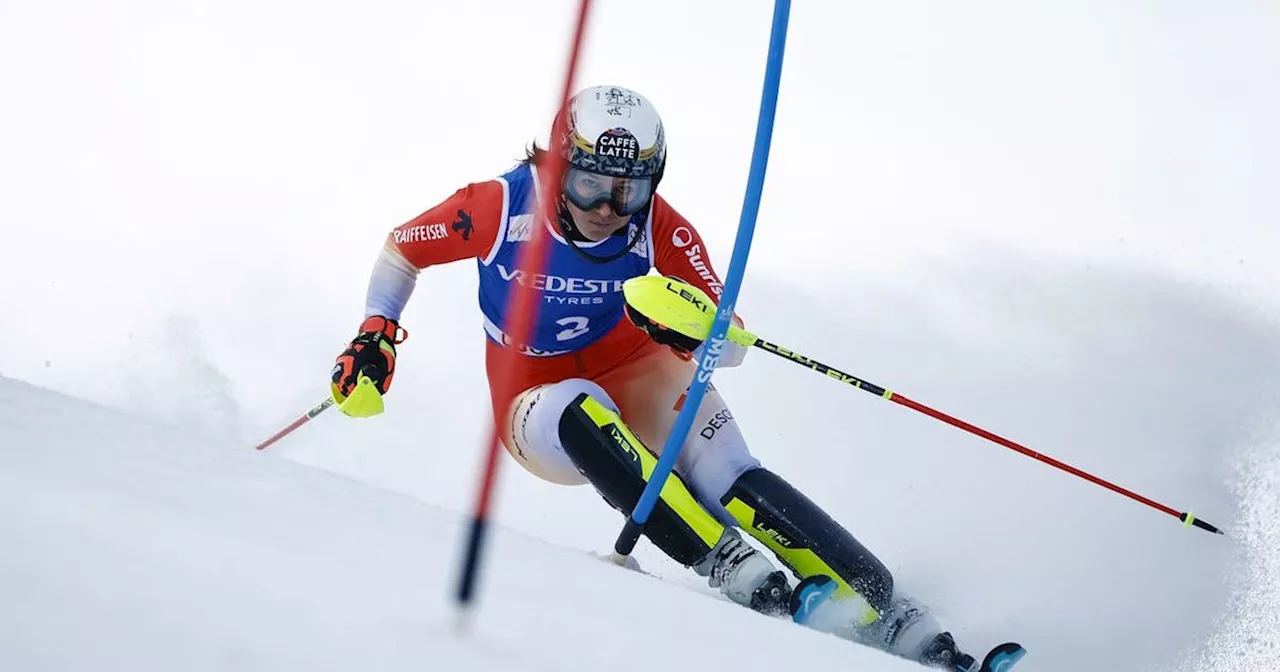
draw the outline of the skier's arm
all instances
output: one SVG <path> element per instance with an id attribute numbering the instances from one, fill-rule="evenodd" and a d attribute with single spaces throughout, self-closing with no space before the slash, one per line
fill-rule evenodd
<path id="1" fill-rule="evenodd" d="M 713 267 L 706 247 L 699 233 L 687 220 L 660 196 L 654 198 L 652 224 L 654 240 L 654 267 L 664 276 L 677 278 L 687 283 L 695 285 L 714 300 L 718 300 L 723 290 L 723 283 Z"/>
<path id="2" fill-rule="evenodd" d="M 396 346 L 408 336 L 399 324 L 401 313 L 414 289 L 420 270 L 429 266 L 488 254 L 496 242 L 503 205 L 503 190 L 500 182 L 490 181 L 471 184 L 457 191 L 446 200 L 392 230 L 385 242 L 371 273 L 366 294 L 365 314 L 354 341 L 338 356 L 331 374 L 334 397 L 341 401 L 351 394 L 360 376 L 367 376 L 382 394 L 388 392 L 395 373 Z"/>
<path id="3" fill-rule="evenodd" d="M 654 266 L 662 276 L 672 277 L 696 286 L 717 302 L 723 291 L 723 283 L 712 265 L 709 253 L 703 240 L 695 227 L 660 196 L 655 196 L 653 208 L 652 226 L 653 234 Z M 746 351 L 744 347 L 725 342 L 725 351 L 719 359 L 718 367 L 736 366 L 741 363 Z M 744 326 L 743 319 L 735 313 L 731 322 L 740 327 Z"/>
<path id="4" fill-rule="evenodd" d="M 487 255 L 494 244 L 499 228 L 503 195 L 501 186 L 496 180 L 471 184 L 457 191 L 446 200 L 393 229 L 388 235 L 371 273 L 366 296 L 365 317 L 380 316 L 398 320 L 415 287 L 420 270 L 430 266 Z"/>

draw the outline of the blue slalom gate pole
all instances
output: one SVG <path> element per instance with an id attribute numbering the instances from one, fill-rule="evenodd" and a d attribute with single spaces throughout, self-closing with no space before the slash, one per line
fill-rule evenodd
<path id="1" fill-rule="evenodd" d="M 789 0 L 776 0 L 768 49 L 763 91 L 745 199 L 731 260 L 717 312 L 685 402 L 676 420 L 652 475 L 615 543 L 615 554 L 624 557 L 630 554 L 641 535 L 661 491 L 675 464 L 712 376 L 718 357 L 723 350 L 748 257 L 754 231 L 766 170 L 776 109 L 790 5 Z"/>

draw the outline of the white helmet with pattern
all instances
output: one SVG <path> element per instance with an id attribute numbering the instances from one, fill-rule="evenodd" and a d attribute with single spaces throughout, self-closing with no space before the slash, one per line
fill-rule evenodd
<path id="1" fill-rule="evenodd" d="M 663 124 L 654 106 L 645 97 L 634 91 L 620 86 L 602 85 L 583 89 L 573 96 L 566 107 L 565 132 L 553 142 L 553 147 L 567 162 L 562 188 L 565 198 L 579 208 L 589 210 L 608 202 L 618 215 L 631 216 L 648 208 L 665 166 L 666 146 Z"/>

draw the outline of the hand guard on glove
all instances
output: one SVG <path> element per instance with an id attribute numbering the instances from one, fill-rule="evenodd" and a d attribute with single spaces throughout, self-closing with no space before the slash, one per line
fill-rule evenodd
<path id="1" fill-rule="evenodd" d="M 705 342 L 668 328 L 649 319 L 630 304 L 626 302 L 625 311 L 629 320 L 646 333 L 657 343 L 667 346 L 678 356 L 686 360 L 700 360 Z M 737 366 L 744 360 L 747 348 L 733 342 L 726 340 L 716 364 L 716 368 L 723 368 Z M 732 321 L 738 326 L 742 326 L 741 320 L 735 315 Z"/>
<path id="2" fill-rule="evenodd" d="M 685 359 L 689 359 L 692 352 L 700 346 L 702 341 L 685 335 L 677 331 L 668 328 L 651 320 L 633 307 L 630 303 L 625 303 L 625 310 L 628 317 L 631 322 L 645 332 L 657 343 L 668 346 L 678 355 Z"/>
<path id="3" fill-rule="evenodd" d="M 357 336 L 337 358 L 331 376 L 334 395 L 340 403 L 353 391 L 362 375 L 368 377 L 381 393 L 385 394 L 389 389 L 395 372 L 396 346 L 407 338 L 408 332 L 398 325 L 396 320 L 380 316 L 372 316 L 365 319 L 361 325 Z"/>

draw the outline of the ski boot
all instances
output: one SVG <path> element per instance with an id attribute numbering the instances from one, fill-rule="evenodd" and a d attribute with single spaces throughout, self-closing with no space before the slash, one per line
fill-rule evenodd
<path id="1" fill-rule="evenodd" d="M 790 614 L 789 608 L 792 592 L 784 573 L 776 569 L 772 563 L 742 538 L 734 528 L 727 528 L 715 548 L 700 562 L 692 567 L 698 575 L 707 577 L 709 586 L 717 589 L 734 602 L 769 616 L 785 616 Z"/>
<path id="2" fill-rule="evenodd" d="M 979 665 L 974 657 L 959 651 L 952 636 L 947 632 L 942 632 L 934 638 L 920 658 L 920 662 L 926 665 L 961 672 L 1006 672 L 1027 653 L 1022 646 L 1015 642 L 1007 642 L 993 648 Z"/>
<path id="3" fill-rule="evenodd" d="M 919 659 L 921 663 L 927 666 L 963 672 L 969 672 L 975 669 L 976 660 L 971 656 L 959 651 L 952 635 L 948 632 L 942 632 L 937 635 L 926 647 Z"/>

